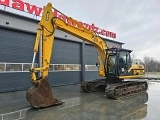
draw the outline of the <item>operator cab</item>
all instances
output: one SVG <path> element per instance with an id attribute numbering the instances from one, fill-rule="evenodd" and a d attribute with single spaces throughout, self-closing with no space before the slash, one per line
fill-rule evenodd
<path id="1" fill-rule="evenodd" d="M 106 55 L 106 61 L 108 61 L 106 65 L 106 76 L 110 77 L 114 77 L 130 75 L 130 73 L 128 71 L 131 66 L 131 61 L 130 54 L 132 51 L 127 49 L 117 48 L 111 48 L 109 49 L 106 50 L 107 55 L 106 53 L 107 57 Z"/>

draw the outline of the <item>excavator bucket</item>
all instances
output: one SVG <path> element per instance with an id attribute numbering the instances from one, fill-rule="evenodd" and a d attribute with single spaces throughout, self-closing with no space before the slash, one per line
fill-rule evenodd
<path id="1" fill-rule="evenodd" d="M 52 94 L 52 90 L 49 84 L 47 79 L 38 79 L 40 80 L 36 80 L 33 84 L 31 88 L 27 90 L 26 97 L 27 101 L 34 107 L 36 108 L 47 107 L 55 105 L 59 105 L 63 104 L 63 102 L 54 98 Z"/>

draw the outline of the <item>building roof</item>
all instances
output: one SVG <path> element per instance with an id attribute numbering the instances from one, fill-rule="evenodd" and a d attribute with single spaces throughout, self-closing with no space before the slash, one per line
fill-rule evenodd
<path id="1" fill-rule="evenodd" d="M 120 44 L 125 44 L 125 43 L 113 40 L 106 38 L 101 37 L 103 40 L 112 42 Z"/>

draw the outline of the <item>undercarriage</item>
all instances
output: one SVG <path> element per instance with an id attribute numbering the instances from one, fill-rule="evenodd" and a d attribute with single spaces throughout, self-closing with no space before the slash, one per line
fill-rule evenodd
<path id="1" fill-rule="evenodd" d="M 99 80 L 88 81 L 82 82 L 81 87 L 82 90 L 86 92 L 93 92 L 101 90 L 104 90 L 105 92 L 106 97 L 113 99 L 117 99 L 119 98 L 128 96 L 143 92 L 147 91 L 148 87 L 148 86 L 147 82 L 143 81 L 128 81 L 118 80 L 119 82 L 116 81 L 112 82 L 110 81 L 112 80 L 101 79 L 97 79 Z"/>

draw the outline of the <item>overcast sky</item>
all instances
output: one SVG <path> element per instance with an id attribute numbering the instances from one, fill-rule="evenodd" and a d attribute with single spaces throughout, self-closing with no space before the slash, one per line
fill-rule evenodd
<path id="1" fill-rule="evenodd" d="M 126 44 L 122 46 L 125 48 L 131 49 L 135 55 L 137 59 L 141 59 L 145 56 L 155 57 L 154 58 L 160 61 L 160 0 L 105 0 L 49 0 L 51 1 L 43 0 L 23 0 L 24 2 L 28 2 L 32 4 L 34 4 L 39 7 L 42 7 L 48 3 L 46 2 L 51 2 L 55 8 L 59 10 L 66 15 L 83 22 L 90 24 L 94 23 L 97 26 L 102 29 L 103 29 L 115 32 L 117 34 L 117 38 L 114 40 L 125 43 Z"/>

